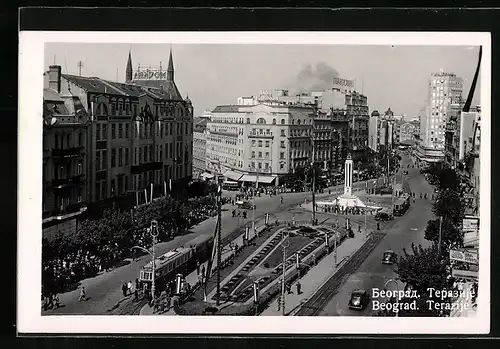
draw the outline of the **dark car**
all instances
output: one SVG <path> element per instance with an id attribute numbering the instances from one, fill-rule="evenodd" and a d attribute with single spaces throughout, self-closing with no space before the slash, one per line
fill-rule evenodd
<path id="1" fill-rule="evenodd" d="M 397 255 L 394 251 L 390 250 L 388 250 L 384 252 L 382 258 L 382 264 L 392 264 L 397 262 Z"/>
<path id="2" fill-rule="evenodd" d="M 393 219 L 393 216 L 390 214 L 386 212 L 378 212 L 375 216 L 375 220 L 380 221 L 389 221 Z"/>
<path id="3" fill-rule="evenodd" d="M 403 171 L 404 176 L 405 175 L 408 175 L 408 171 Z"/>
<path id="4" fill-rule="evenodd" d="M 350 309 L 363 310 L 366 308 L 370 300 L 369 294 L 364 290 L 357 289 L 357 290 L 352 291 L 348 306 L 349 306 Z"/>

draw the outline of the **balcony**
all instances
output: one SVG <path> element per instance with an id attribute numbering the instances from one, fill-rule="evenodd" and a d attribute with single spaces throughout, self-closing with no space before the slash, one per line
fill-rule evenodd
<path id="1" fill-rule="evenodd" d="M 82 156 L 84 155 L 84 148 L 85 147 L 82 146 L 78 147 L 62 148 L 56 149 L 52 149 L 52 157 L 55 158 L 72 158 Z"/>
<path id="2" fill-rule="evenodd" d="M 237 137 L 238 136 L 238 132 L 236 131 L 232 131 L 220 129 L 216 130 L 210 130 L 210 133 L 213 134 L 227 136 Z"/>
<path id="3" fill-rule="evenodd" d="M 47 223 L 53 220 L 61 220 L 75 216 L 80 214 L 87 210 L 86 203 L 84 202 L 77 203 L 71 204 L 67 206 L 63 206 L 62 208 L 50 211 L 44 211 L 42 214 L 43 223 Z"/>
<path id="4" fill-rule="evenodd" d="M 274 137 L 272 132 L 261 133 L 257 132 L 251 132 L 248 134 L 248 138 L 258 138 L 273 139 Z"/>
<path id="5" fill-rule="evenodd" d="M 71 186 L 79 186 L 83 185 L 84 181 L 84 175 L 82 174 L 78 174 L 80 175 L 76 175 L 61 179 L 56 179 L 52 180 L 52 187 L 55 189 L 60 189 Z"/>

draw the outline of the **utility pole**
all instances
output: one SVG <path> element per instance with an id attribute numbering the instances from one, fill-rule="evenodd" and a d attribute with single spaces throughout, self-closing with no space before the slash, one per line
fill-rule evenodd
<path id="1" fill-rule="evenodd" d="M 312 150 L 311 168 L 312 172 L 312 213 L 313 211 L 312 220 L 312 224 L 314 225 L 316 221 L 316 212 L 315 191 L 315 165 L 314 167 L 315 157 L 314 136 L 314 131 L 311 138 Z"/>
<path id="2" fill-rule="evenodd" d="M 440 257 L 441 251 L 442 233 L 442 224 L 443 218 L 444 217 L 440 216 L 439 221 L 439 232 L 438 249 L 438 254 Z"/>
<path id="3" fill-rule="evenodd" d="M 282 279 L 281 292 L 282 312 L 282 316 L 286 316 L 285 305 L 286 304 L 285 299 L 285 289 L 286 267 L 286 248 L 289 246 L 288 233 L 287 231 L 283 231 L 282 244 L 283 252 Z"/>
<path id="4" fill-rule="evenodd" d="M 221 267 L 221 259 L 222 261 L 221 254 L 222 250 L 221 233 L 221 227 L 222 223 L 221 216 L 221 206 L 222 192 L 220 184 L 218 184 L 217 211 L 218 209 L 217 242 L 217 277 L 216 300 L 216 305 L 220 305 L 220 291 L 221 273 L 220 275 Z"/>
<path id="5" fill-rule="evenodd" d="M 81 71 L 83 67 L 83 63 L 82 61 L 78 61 L 77 65 L 79 70 L 79 76 L 81 76 Z"/>

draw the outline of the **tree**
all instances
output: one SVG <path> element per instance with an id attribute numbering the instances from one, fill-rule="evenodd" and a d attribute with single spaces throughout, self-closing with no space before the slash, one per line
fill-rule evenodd
<path id="1" fill-rule="evenodd" d="M 449 168 L 443 168 L 437 175 L 439 180 L 438 185 L 441 190 L 445 189 L 449 189 L 458 191 L 460 187 L 460 181 L 458 176 L 456 172 L 453 170 Z"/>
<path id="2" fill-rule="evenodd" d="M 454 224 L 459 226 L 460 222 L 464 215 L 464 206 L 462 203 L 461 195 L 459 191 L 455 189 L 449 188 L 439 190 L 438 194 L 432 206 L 432 210 L 435 215 L 439 217 L 446 217 Z"/>
<path id="3" fill-rule="evenodd" d="M 463 235 L 456 225 L 447 218 L 445 217 L 441 225 L 441 237 L 442 251 L 447 252 L 453 246 L 463 246 Z M 439 232 L 440 218 L 432 220 L 429 220 L 427 226 L 425 230 L 425 239 L 433 242 L 438 243 L 439 239 Z"/>
<path id="4" fill-rule="evenodd" d="M 444 316 L 448 315 L 448 311 L 443 312 L 430 306 L 433 302 L 437 301 L 445 303 L 452 301 L 449 299 L 438 299 L 428 290 L 449 290 L 450 288 L 448 273 L 449 258 L 445 255 L 440 255 L 435 245 L 425 249 L 420 246 L 416 247 L 413 243 L 410 253 L 403 248 L 403 254 L 398 262 L 396 271 L 400 280 L 406 284 L 409 289 L 414 290 L 419 297 L 416 301 L 418 309 L 414 310 L 405 310 L 400 314 L 404 316 Z M 411 303 L 416 299 L 411 298 L 402 299 L 401 302 Z"/>

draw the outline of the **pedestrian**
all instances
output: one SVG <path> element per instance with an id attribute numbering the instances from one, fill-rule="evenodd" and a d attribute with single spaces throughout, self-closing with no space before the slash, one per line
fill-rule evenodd
<path id="1" fill-rule="evenodd" d="M 297 291 L 297 295 L 300 295 L 301 293 L 301 285 L 300 281 L 297 281 L 296 286 Z"/>
<path id="2" fill-rule="evenodd" d="M 277 311 L 280 311 L 281 309 L 281 305 L 282 299 L 281 294 L 279 297 L 278 295 L 277 302 Z"/>
<path id="3" fill-rule="evenodd" d="M 201 262 L 197 261 L 196 269 L 197 273 L 198 276 L 200 272 L 200 263 Z"/>
<path id="4" fill-rule="evenodd" d="M 127 290 L 128 294 L 131 294 L 132 292 L 132 284 L 130 280 L 127 284 Z"/>
<path id="5" fill-rule="evenodd" d="M 79 302 L 83 300 L 83 302 L 86 298 L 85 290 L 83 286 L 81 288 L 80 295 L 78 300 Z"/>
<path id="6" fill-rule="evenodd" d="M 285 287 L 286 287 L 287 294 L 291 294 L 292 293 L 291 288 L 291 284 L 289 283 L 287 283 Z"/>
<path id="7" fill-rule="evenodd" d="M 137 303 L 139 301 L 138 290 L 137 286 L 134 291 L 134 299 Z"/>
<path id="8" fill-rule="evenodd" d="M 135 280 L 135 288 L 137 289 L 141 288 L 140 287 L 139 279 L 137 277 Z"/>
<path id="9" fill-rule="evenodd" d="M 124 297 L 128 296 L 127 295 L 127 284 L 125 283 L 123 283 L 122 288 L 122 292 Z"/>
<path id="10" fill-rule="evenodd" d="M 56 294 L 58 293 L 54 294 L 54 300 L 53 298 L 54 306 L 56 309 L 60 307 L 60 302 L 58 294 Z"/>

